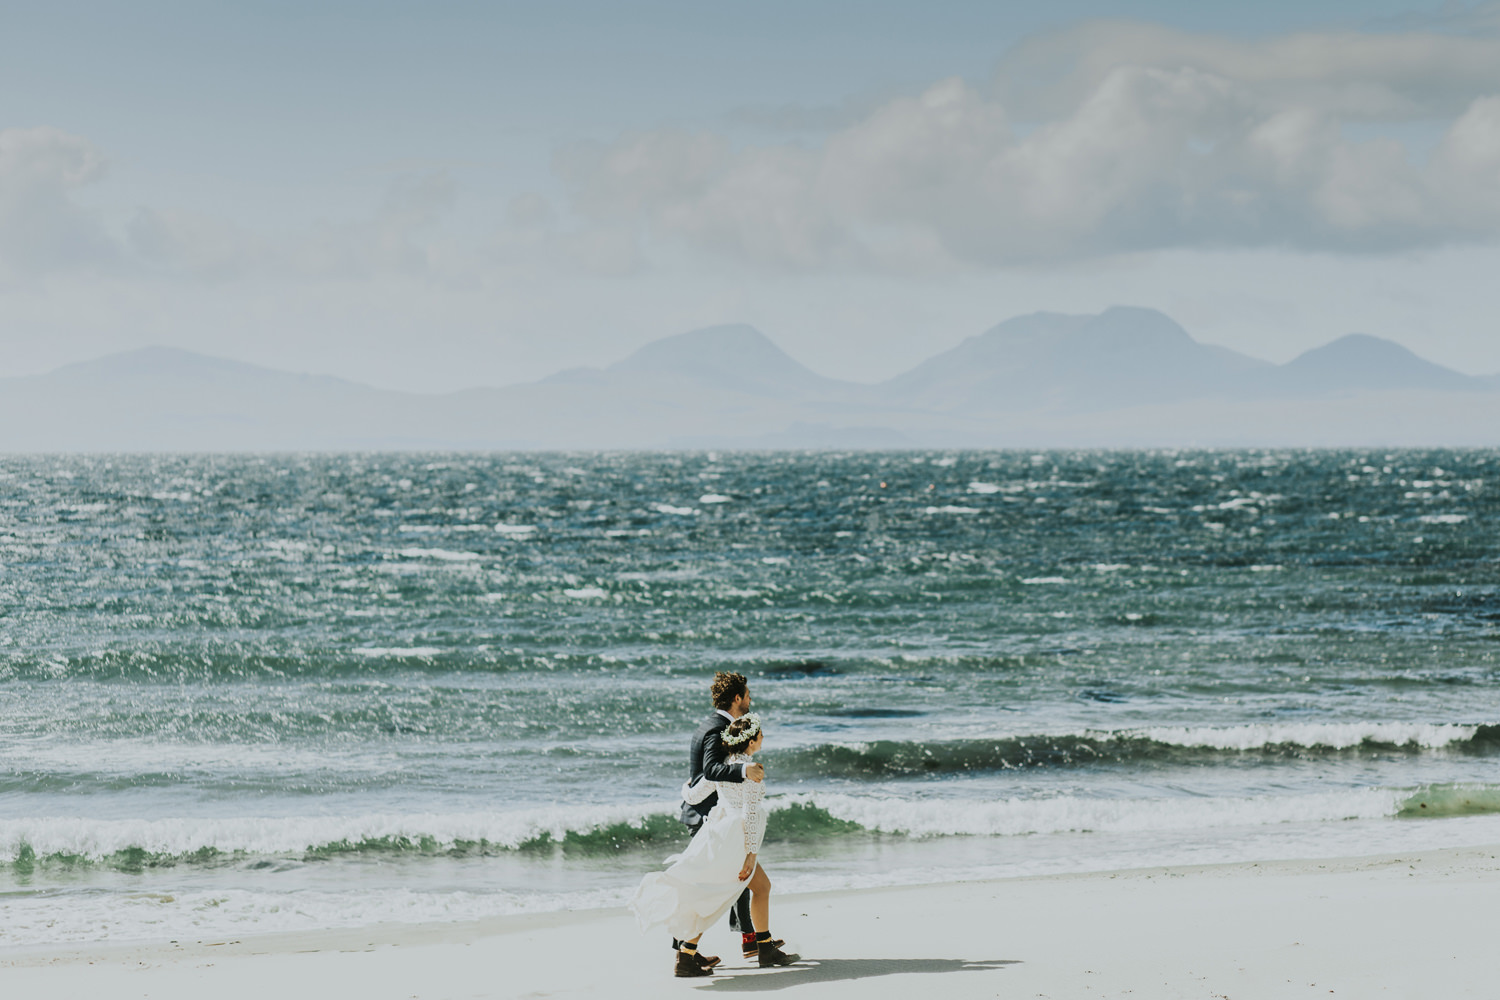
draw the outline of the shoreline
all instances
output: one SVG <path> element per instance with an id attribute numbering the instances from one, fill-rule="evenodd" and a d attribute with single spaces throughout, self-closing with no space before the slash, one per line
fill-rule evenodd
<path id="1" fill-rule="evenodd" d="M 726 928 L 709 930 L 703 948 L 725 958 L 721 974 L 700 980 L 672 980 L 668 947 L 638 932 L 628 911 L 618 908 L 500 916 L 456 923 L 397 924 L 189 942 L 23 948 L 0 954 L 0 982 L 14 995 L 165 998 L 299 996 L 342 994 L 379 997 L 658 996 L 665 988 L 736 992 L 795 987 L 810 996 L 905 997 L 920 989 L 941 989 L 943 995 L 1072 997 L 1491 996 L 1494 988 L 1487 917 L 1500 884 L 1500 845 L 1367 856 L 1113 870 L 773 896 L 774 931 L 808 959 L 787 969 L 761 971 L 744 965 Z"/>

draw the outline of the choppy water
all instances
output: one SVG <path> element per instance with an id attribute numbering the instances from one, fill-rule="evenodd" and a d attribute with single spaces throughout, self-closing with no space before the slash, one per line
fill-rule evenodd
<path id="1" fill-rule="evenodd" d="M 766 862 L 788 889 L 1213 860 L 1343 854 L 1500 840 L 1500 452 L 1258 452 L 0 457 L 0 944 L 139 938 L 203 939 L 258 931 L 611 904 L 682 838 L 673 799 L 714 669 L 744 671 L 768 723 L 767 774 L 775 806 Z"/>

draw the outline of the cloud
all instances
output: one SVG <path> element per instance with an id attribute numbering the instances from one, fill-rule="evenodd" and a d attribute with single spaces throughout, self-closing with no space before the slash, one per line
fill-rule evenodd
<path id="1" fill-rule="evenodd" d="M 715 261 L 769 273 L 840 272 L 903 275 L 1063 263 L 1165 249 L 1236 248 L 1375 253 L 1496 240 L 1500 227 L 1500 38 L 1413 31 L 1307 33 L 1247 40 L 1125 22 L 1095 22 L 1030 38 L 1005 54 L 991 80 L 940 80 L 919 93 L 803 114 L 776 108 L 752 129 L 730 112 L 731 131 L 648 130 L 558 148 L 552 164 L 563 194 L 520 194 L 487 226 L 487 238 L 463 242 L 446 227 L 458 194 L 446 171 L 426 169 L 395 177 L 384 201 L 363 218 L 322 221 L 280 234 L 172 207 L 141 207 L 117 239 L 80 201 L 78 192 L 104 175 L 105 157 L 89 140 L 49 128 L 0 130 L 0 280 L 64 269 L 109 268 L 213 282 L 258 277 L 344 281 L 388 276 L 466 284 L 529 280 L 539 274 L 621 277 Z M 1461 11 L 1469 21 L 1491 17 L 1500 4 Z M 1415 122 L 1430 141 L 1409 145 Z"/>
<path id="2" fill-rule="evenodd" d="M 168 207 L 143 206 L 137 210 L 117 237 L 97 215 L 77 203 L 76 192 L 105 176 L 105 154 L 89 140 L 51 127 L 0 129 L 0 280 L 17 280 L 55 272 L 108 269 L 122 275 L 156 274 L 202 280 L 228 280 L 252 276 L 308 278 L 363 278 L 389 274 L 421 276 L 437 273 L 445 249 L 431 234 L 453 205 L 455 188 L 445 173 L 408 174 L 395 177 L 378 209 L 365 219 L 319 223 L 283 237 L 259 233 L 220 217 Z"/>
<path id="3" fill-rule="evenodd" d="M 73 192 L 103 177 L 107 164 L 101 151 L 87 140 L 50 127 L 0 129 L 0 277 L 38 274 L 56 270 L 98 267 L 114 261 L 118 251 L 98 219 L 73 201 Z"/>
<path id="4" fill-rule="evenodd" d="M 993 94 L 1022 119 L 1041 120 L 1067 114 L 1120 69 L 1197 70 L 1240 84 L 1259 98 L 1266 110 L 1293 106 L 1363 120 L 1406 120 L 1457 115 L 1478 95 L 1500 92 L 1500 39 L 1450 36 L 1421 31 L 1394 33 L 1325 32 L 1303 33 L 1250 40 L 1190 32 L 1144 23 L 1103 21 L 1087 23 L 1030 38 L 1009 51 L 994 73 Z"/>
<path id="5" fill-rule="evenodd" d="M 445 173 L 400 175 L 392 181 L 381 206 L 367 219 L 315 223 L 299 233 L 278 237 L 260 234 L 218 217 L 172 209 L 140 207 L 127 228 L 128 243 L 137 260 L 167 273 L 200 279 L 225 280 L 254 276 L 355 279 L 387 275 L 427 276 L 439 271 L 444 248 L 429 237 L 455 202 L 455 187 Z"/>
<path id="6" fill-rule="evenodd" d="M 1494 240 L 1500 230 L 1500 42 L 1435 36 L 1304 35 L 1247 44 L 1142 25 L 1090 25 L 1025 45 L 1006 60 L 993 89 L 951 79 L 883 105 L 815 147 L 784 142 L 735 145 L 724 135 L 667 130 L 631 133 L 611 143 L 578 144 L 562 151 L 554 163 L 576 213 L 600 224 L 631 225 L 648 245 L 677 246 L 770 270 L 842 269 L 888 271 L 1041 264 L 1166 248 L 1263 247 L 1365 253 Z M 1346 126 L 1441 116 L 1447 130 L 1431 153 L 1411 149 L 1389 134 L 1354 138 Z"/>

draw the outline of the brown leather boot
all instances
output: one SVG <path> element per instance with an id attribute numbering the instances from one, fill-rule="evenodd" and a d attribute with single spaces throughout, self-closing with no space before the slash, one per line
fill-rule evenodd
<path id="1" fill-rule="evenodd" d="M 674 972 L 674 977 L 683 978 L 708 977 L 713 974 L 711 967 L 705 967 L 699 960 L 699 955 L 678 951 Z"/>
<path id="2" fill-rule="evenodd" d="M 798 960 L 800 956 L 795 954 L 788 954 L 781 950 L 780 945 L 783 941 L 764 941 L 758 945 L 758 963 L 761 968 L 788 965 Z"/>
<path id="3" fill-rule="evenodd" d="M 743 946 L 743 957 L 748 960 L 752 960 L 757 958 L 759 953 L 759 944 L 753 940 Z M 770 942 L 778 948 L 785 943 L 783 939 L 775 939 Z"/>
<path id="4" fill-rule="evenodd" d="M 722 962 L 719 956 L 704 955 L 698 952 L 695 956 L 700 965 L 706 969 L 712 969 Z"/>

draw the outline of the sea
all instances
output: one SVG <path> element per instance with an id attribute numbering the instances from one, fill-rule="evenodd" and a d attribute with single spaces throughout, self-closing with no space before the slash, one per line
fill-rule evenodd
<path id="1" fill-rule="evenodd" d="M 1000 451 L 0 456 L 0 949 L 140 941 L 222 941 L 254 934 L 620 906 L 643 875 L 687 841 L 676 811 L 691 732 L 707 715 L 714 672 L 743 672 L 763 722 L 770 823 L 762 858 L 780 893 L 1172 865 L 1369 855 L 1500 842 L 1500 451 Z"/>

